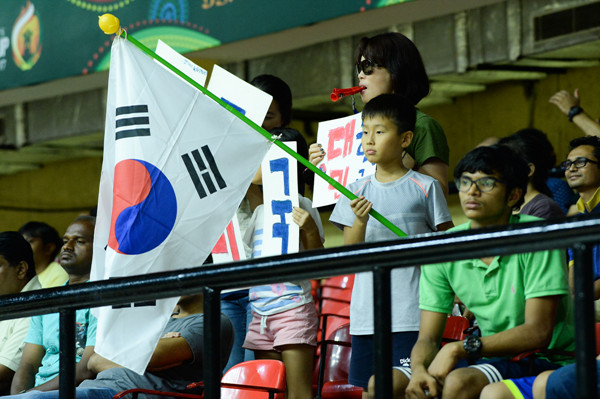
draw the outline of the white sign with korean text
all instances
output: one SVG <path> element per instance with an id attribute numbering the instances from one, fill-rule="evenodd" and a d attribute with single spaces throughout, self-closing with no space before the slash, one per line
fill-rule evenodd
<path id="1" fill-rule="evenodd" d="M 319 168 L 341 184 L 346 187 L 351 183 L 365 176 L 375 173 L 375 165 L 370 163 L 365 157 L 361 142 L 362 134 L 362 124 L 361 113 L 350 116 L 318 123 L 317 143 L 321 144 L 326 153 L 324 160 L 318 166 Z M 313 207 L 318 207 L 335 204 L 341 195 L 335 188 L 323 179 L 316 177 L 314 186 L 313 199 Z"/>
<path id="2" fill-rule="evenodd" d="M 297 173 L 297 161 L 291 156 L 274 144 L 263 160 L 261 167 L 262 171 L 264 210 L 264 230 L 262 256 L 268 256 L 299 252 L 299 226 L 292 219 L 292 207 L 299 207 Z M 285 142 L 292 150 L 296 151 L 296 142 Z"/>

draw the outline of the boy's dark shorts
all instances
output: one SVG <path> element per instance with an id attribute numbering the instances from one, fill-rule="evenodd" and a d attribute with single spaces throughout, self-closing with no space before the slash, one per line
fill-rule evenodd
<path id="1" fill-rule="evenodd" d="M 350 384 L 367 389 L 369 379 L 373 374 L 373 335 L 352 335 L 352 350 L 349 376 L 348 380 Z M 393 359 L 393 366 L 406 366 L 410 367 L 410 354 L 418 336 L 418 331 L 412 331 L 408 332 L 402 332 L 392 333 Z"/>

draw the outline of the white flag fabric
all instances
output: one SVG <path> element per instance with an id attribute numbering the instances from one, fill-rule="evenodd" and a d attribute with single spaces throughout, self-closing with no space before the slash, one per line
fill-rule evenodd
<path id="1" fill-rule="evenodd" d="M 104 152 L 94 244 L 92 280 L 98 280 L 201 266 L 234 214 L 270 145 L 269 141 L 233 114 L 161 66 L 125 39 L 116 38 L 112 44 L 105 132 Z M 112 361 L 142 374 L 178 299 L 174 298 L 154 302 L 128 305 L 121 308 L 105 307 L 94 310 L 98 318 L 96 352 Z"/>

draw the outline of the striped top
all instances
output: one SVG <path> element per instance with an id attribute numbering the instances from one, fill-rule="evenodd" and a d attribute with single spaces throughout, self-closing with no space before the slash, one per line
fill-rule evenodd
<path id="1" fill-rule="evenodd" d="M 249 298 L 251 307 L 254 312 L 264 316 L 280 313 L 303 305 L 312 302 L 311 288 L 311 284 L 309 280 L 303 280 L 299 281 L 285 282 L 280 283 L 251 287 Z M 263 222 L 264 208 L 261 204 L 255 210 L 251 220 L 244 236 L 244 241 L 253 249 L 252 258 L 262 257 L 263 233 Z M 321 221 L 318 211 L 312 207 L 312 202 L 299 194 L 299 204 L 301 208 L 309 212 L 317 225 L 322 241 L 324 241 L 323 227 Z M 303 249 L 301 242 L 299 250 Z"/>

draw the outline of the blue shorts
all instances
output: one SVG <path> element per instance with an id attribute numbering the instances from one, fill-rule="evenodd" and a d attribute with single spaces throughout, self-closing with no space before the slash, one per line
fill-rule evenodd
<path id="1" fill-rule="evenodd" d="M 504 383 L 513 395 L 515 399 L 533 399 L 533 391 L 532 393 L 533 384 L 537 376 L 523 377 L 525 378 L 503 380 L 502 383 Z"/>
<path id="2" fill-rule="evenodd" d="M 114 395 L 119 392 L 109 388 L 78 388 L 76 390 L 76 399 L 112 399 Z M 16 399 L 60 399 L 59 390 L 47 391 L 32 390 L 26 393 L 10 396 Z"/>
<path id="3" fill-rule="evenodd" d="M 546 399 L 566 399 L 575 398 L 577 385 L 576 380 L 576 364 L 571 364 L 560 368 L 551 374 L 549 375 L 546 386 Z M 600 360 L 596 360 L 596 371 L 597 383 L 596 394 L 600 394 Z M 590 395 L 588 396 L 592 397 L 594 396 Z"/>
<path id="4" fill-rule="evenodd" d="M 561 366 L 543 359 L 533 358 L 526 358 L 519 361 L 512 361 L 508 358 L 484 358 L 476 361 L 475 365 L 469 365 L 465 359 L 460 360 L 454 368 L 471 367 L 476 369 L 483 373 L 487 378 L 490 384 L 501 381 L 505 379 L 515 379 L 530 376 L 536 376 L 542 372 L 548 370 L 555 370 Z M 410 379 L 411 373 L 410 368 L 402 367 L 395 367 Z"/>
<path id="5" fill-rule="evenodd" d="M 367 389 L 369 379 L 373 374 L 373 335 L 352 335 L 352 349 L 349 376 L 348 380 L 350 384 Z M 407 332 L 402 332 L 392 333 L 393 359 L 393 366 L 405 366 L 410 367 L 410 354 L 418 336 L 418 331 L 411 331 Z"/>

